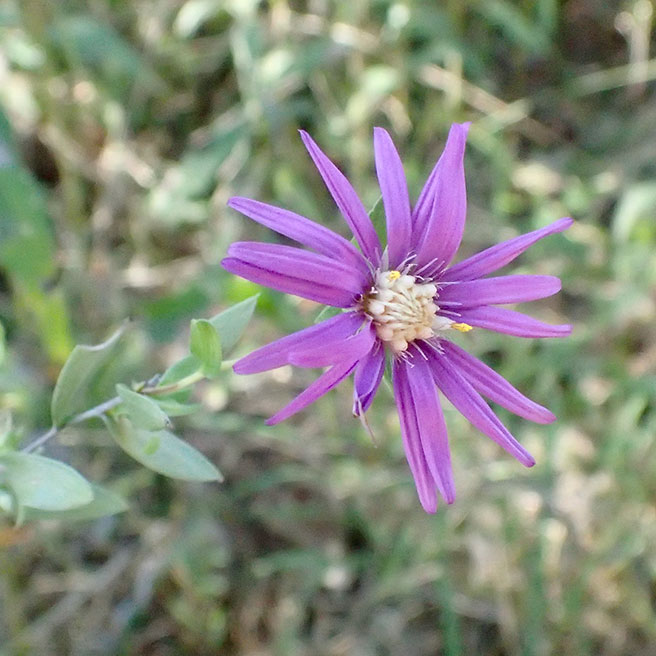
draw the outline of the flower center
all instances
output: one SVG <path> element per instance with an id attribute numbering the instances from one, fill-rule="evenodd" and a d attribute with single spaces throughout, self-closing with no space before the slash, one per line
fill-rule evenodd
<path id="1" fill-rule="evenodd" d="M 373 291 L 366 297 L 363 305 L 364 311 L 372 317 L 378 336 L 382 341 L 387 342 L 394 353 L 400 353 L 406 350 L 411 342 L 418 339 L 425 340 L 434 336 L 436 331 L 451 329 L 466 332 L 471 329 L 470 325 L 455 322 L 437 314 L 439 308 L 435 301 L 437 297 L 437 286 L 432 283 L 420 282 L 413 276 L 394 270 L 377 272 Z"/>
<path id="2" fill-rule="evenodd" d="M 393 270 L 376 273 L 375 290 L 366 298 L 364 309 L 372 317 L 379 338 L 388 343 L 396 354 L 408 349 L 408 344 L 417 339 L 427 339 L 433 336 L 433 322 L 439 307 L 433 302 L 438 290 L 433 283 L 418 283 L 415 277 Z"/>

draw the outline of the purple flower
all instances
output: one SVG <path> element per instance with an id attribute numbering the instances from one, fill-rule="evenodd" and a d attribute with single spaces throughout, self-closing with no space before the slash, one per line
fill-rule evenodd
<path id="1" fill-rule="evenodd" d="M 550 225 L 489 248 L 454 265 L 449 265 L 461 242 L 466 216 L 466 194 L 463 161 L 468 124 L 453 124 L 444 151 L 423 188 L 415 206 L 411 207 L 402 163 L 388 133 L 379 127 L 374 130 L 375 163 L 385 211 L 388 245 L 383 248 L 368 214 L 350 183 L 303 130 L 302 140 L 357 241 L 359 249 L 345 238 L 297 214 L 253 200 L 232 197 L 228 205 L 261 224 L 314 250 L 310 251 L 284 245 L 247 242 L 234 242 L 222 264 L 228 271 L 262 285 L 344 310 L 338 315 L 258 349 L 235 363 L 234 370 L 241 375 L 261 372 L 287 364 L 328 369 L 289 404 L 266 421 L 273 425 L 300 411 L 354 373 L 354 414 L 363 417 L 374 397 L 383 375 L 387 353 L 391 359 L 394 391 L 405 452 L 423 509 L 431 513 L 437 510 L 437 489 L 448 504 L 456 499 L 446 427 L 439 399 L 438 390 L 475 426 L 529 468 L 536 461 L 507 430 L 484 400 L 483 396 L 522 417 L 541 424 L 555 421 L 553 413 L 524 396 L 500 375 L 448 339 L 451 331 L 468 332 L 473 326 L 526 338 L 567 336 L 571 330 L 569 325 L 549 325 L 517 312 L 495 306 L 545 298 L 561 290 L 559 278 L 536 274 L 483 277 L 503 267 L 540 239 L 568 228 L 573 220 L 564 217 Z"/>

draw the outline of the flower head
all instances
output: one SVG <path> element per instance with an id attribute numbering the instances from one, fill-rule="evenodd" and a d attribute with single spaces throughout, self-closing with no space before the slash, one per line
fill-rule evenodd
<path id="1" fill-rule="evenodd" d="M 467 332 L 475 326 L 524 338 L 568 336 L 570 325 L 549 325 L 512 310 L 494 307 L 548 297 L 560 290 L 560 279 L 543 275 L 486 276 L 507 264 L 541 238 L 565 230 L 573 222 L 568 218 L 489 248 L 452 266 L 451 262 L 461 242 L 466 217 L 466 197 L 463 158 L 469 124 L 453 124 L 443 153 L 412 208 L 401 161 L 388 133 L 379 127 L 374 130 L 375 163 L 385 212 L 388 243 L 384 249 L 364 207 L 350 183 L 305 131 L 300 133 L 303 142 L 355 238 L 359 249 L 342 236 L 292 212 L 246 198 L 231 198 L 229 206 L 313 251 L 283 245 L 248 242 L 233 243 L 222 263 L 226 269 L 256 283 L 344 310 L 338 315 L 258 349 L 235 363 L 234 370 L 241 374 L 261 372 L 287 364 L 303 367 L 327 367 L 326 371 L 289 404 L 266 421 L 273 425 L 300 411 L 354 373 L 354 414 L 362 417 L 371 404 L 383 376 L 386 358 L 391 358 L 394 391 L 405 452 L 423 509 L 436 512 L 438 491 L 448 504 L 454 502 L 455 492 L 446 427 L 438 395 L 438 390 L 476 427 L 530 468 L 536 461 L 505 428 L 482 397 L 487 398 L 518 415 L 541 424 L 556 420 L 553 413 L 524 396 L 496 372 L 448 339 L 452 331 Z"/>

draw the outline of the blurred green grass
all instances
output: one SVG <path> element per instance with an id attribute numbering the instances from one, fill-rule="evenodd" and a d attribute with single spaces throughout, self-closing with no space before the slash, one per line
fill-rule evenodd
<path id="1" fill-rule="evenodd" d="M 0 7 L 2 212 L 0 216 L 0 319 L 7 333 L 7 357 L 0 369 L 0 407 L 12 409 L 28 435 L 48 426 L 48 400 L 57 371 L 73 343 L 99 340 L 127 315 L 138 325 L 117 370 L 139 379 L 166 366 L 183 349 L 187 320 L 250 296 L 255 286 L 224 274 L 218 264 L 229 242 L 237 238 L 277 239 L 224 207 L 234 193 L 282 205 L 346 232 L 295 131 L 305 127 L 349 176 L 368 205 L 377 199 L 370 132 L 375 124 L 391 129 L 404 161 L 413 196 L 439 154 L 451 121 L 473 121 L 466 162 L 470 204 L 463 254 L 569 215 L 577 220 L 571 231 L 539 243 L 519 261 L 517 271 L 561 275 L 564 293 L 529 309 L 534 316 L 576 325 L 569 340 L 537 343 L 476 332 L 466 338 L 469 348 L 560 417 L 554 426 L 533 426 L 500 411 L 512 432 L 537 456 L 538 466 L 527 472 L 447 409 L 459 498 L 432 518 L 422 514 L 402 452 L 392 397 L 383 389 L 370 414 L 377 448 L 351 418 L 348 384 L 284 425 L 266 429 L 262 421 L 312 379 L 312 373 L 280 371 L 245 378 L 228 376 L 198 391 L 205 412 L 175 425 L 227 475 L 222 486 L 182 485 L 134 468 L 95 428 L 68 430 L 49 451 L 131 497 L 130 513 L 91 524 L 0 526 L 0 651 L 4 654 L 434 655 L 653 654 L 656 637 L 656 294 L 656 60 L 650 60 L 653 4 L 647 2 L 466 0 L 462 2 L 283 0 L 104 0 L 46 3 L 41 0 L 9 0 Z M 313 322 L 316 307 L 265 290 L 242 351 Z"/>

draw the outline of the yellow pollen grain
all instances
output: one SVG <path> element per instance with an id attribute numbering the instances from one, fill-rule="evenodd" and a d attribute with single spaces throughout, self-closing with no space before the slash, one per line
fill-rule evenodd
<path id="1" fill-rule="evenodd" d="M 473 328 L 472 326 L 466 323 L 452 323 L 451 328 L 456 330 L 462 333 L 466 333 L 472 330 Z"/>
<path id="2" fill-rule="evenodd" d="M 399 271 L 395 270 L 391 270 L 388 274 L 388 278 L 389 282 L 393 282 L 401 277 L 401 273 Z"/>

